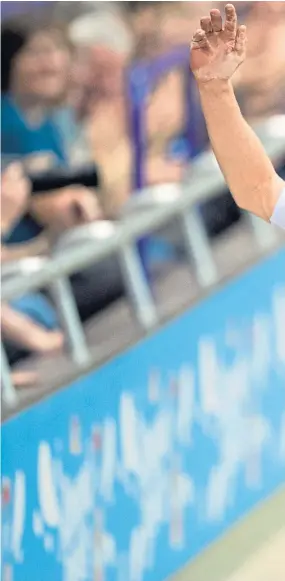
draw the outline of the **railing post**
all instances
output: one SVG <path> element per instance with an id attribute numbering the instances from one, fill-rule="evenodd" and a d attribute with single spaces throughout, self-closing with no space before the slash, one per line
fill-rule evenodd
<path id="1" fill-rule="evenodd" d="M 69 280 L 65 277 L 60 277 L 54 281 L 50 288 L 52 293 L 67 340 L 73 361 L 79 366 L 84 365 L 90 360 L 90 353 L 88 348 L 86 339 L 73 293 Z"/>
<path id="2" fill-rule="evenodd" d="M 218 272 L 208 238 L 205 226 L 202 218 L 197 207 L 192 207 L 191 209 L 187 209 L 179 216 L 187 253 L 190 263 L 194 262 L 198 281 L 201 287 L 206 287 L 216 283 L 218 279 Z"/>
<path id="3" fill-rule="evenodd" d="M 141 326 L 146 330 L 147 330 L 155 326 L 158 322 L 158 315 L 151 290 L 148 284 L 141 261 L 139 254 L 134 243 L 127 243 L 119 251 L 119 257 L 122 269 L 123 277 L 125 281 L 126 287 L 132 301 L 136 315 Z"/>
<path id="4" fill-rule="evenodd" d="M 11 376 L 11 372 L 6 353 L 2 341 L 1 343 L 1 394 L 6 405 L 11 408 L 17 404 L 18 399 L 18 395 L 12 381 Z"/>
<path id="5" fill-rule="evenodd" d="M 269 224 L 265 222 L 256 216 L 252 215 L 253 214 L 248 214 L 248 218 L 252 228 L 256 242 L 257 242 L 258 246 L 261 250 L 265 250 L 271 248 L 277 242 L 277 237 L 275 229 Z"/>

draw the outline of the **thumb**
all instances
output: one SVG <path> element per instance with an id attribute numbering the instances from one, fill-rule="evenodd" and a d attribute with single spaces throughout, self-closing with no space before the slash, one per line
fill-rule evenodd
<path id="1" fill-rule="evenodd" d="M 74 202 L 74 206 L 77 216 L 80 221 L 87 222 L 91 222 L 100 219 L 102 216 L 102 212 L 96 195 L 89 191 L 85 193 L 87 194 L 82 193 L 82 197 L 78 197 Z"/>

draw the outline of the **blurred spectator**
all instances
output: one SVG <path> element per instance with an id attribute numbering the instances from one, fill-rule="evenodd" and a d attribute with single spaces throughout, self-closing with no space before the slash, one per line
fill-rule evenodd
<path id="1" fill-rule="evenodd" d="M 170 50 L 172 47 L 180 45 L 189 45 L 191 37 L 197 25 L 197 18 L 200 19 L 201 15 L 201 2 L 166 1 L 150 2 L 138 1 L 134 2 L 130 1 L 124 3 L 132 27 L 137 40 L 135 53 L 137 58 L 149 58 Z M 209 2 L 203 2 L 203 10 L 207 13 L 217 3 Z"/>
<path id="2" fill-rule="evenodd" d="M 107 213 L 113 215 L 126 200 L 130 192 L 130 179 L 132 167 L 132 153 L 128 134 L 125 87 L 125 73 L 133 48 L 133 39 L 131 34 L 121 17 L 120 12 L 104 8 L 77 19 L 71 25 L 69 31 L 70 37 L 75 49 L 75 55 L 72 74 L 73 79 L 71 97 L 76 97 L 75 105 L 79 116 L 88 136 L 92 150 L 92 155 L 100 168 L 105 193 L 103 203 Z"/>
<path id="3" fill-rule="evenodd" d="M 254 2 L 249 4 L 250 8 L 247 12 L 245 20 L 248 30 L 248 41 L 247 58 L 243 66 L 239 68 L 233 80 L 240 103 L 246 116 L 252 120 L 274 114 L 284 113 L 285 109 L 284 99 L 285 91 L 285 47 L 284 43 L 285 33 L 285 2 Z M 266 21 L 266 33 L 263 27 Z"/>
<path id="4" fill-rule="evenodd" d="M 170 46 L 175 46 L 181 44 L 188 45 L 197 26 L 197 23 L 203 15 L 209 13 L 210 10 L 215 7 L 219 7 L 220 2 L 202 2 L 188 2 L 181 1 L 175 2 L 169 2 L 159 2 L 160 8 L 160 26 L 161 36 L 165 49 L 169 50 Z"/>
<path id="5" fill-rule="evenodd" d="M 12 381 L 15 388 L 25 388 L 35 386 L 38 380 L 38 374 L 32 371 L 28 371 L 24 370 L 26 371 L 16 371 L 12 372 Z"/>
<path id="6" fill-rule="evenodd" d="M 131 2 L 124 2 L 124 6 L 127 20 L 133 32 L 134 37 L 136 40 L 133 52 L 133 58 L 137 60 L 151 58 L 162 52 L 164 48 L 162 45 L 160 21 L 160 6 L 161 2 L 152 1 L 148 2 L 140 1 Z"/>
<path id="7" fill-rule="evenodd" d="M 27 301 L 14 301 L 11 306 L 3 304 L 1 308 L 1 328 L 3 340 L 9 343 L 24 349 L 24 351 L 42 354 L 46 354 L 57 351 L 63 347 L 63 336 L 62 332 L 56 329 L 57 324 L 56 319 L 50 329 L 46 324 L 41 325 L 38 321 L 34 321 L 29 313 L 24 312 Z M 41 311 L 47 319 L 47 305 L 42 297 Z M 35 301 L 35 297 L 29 297 L 29 302 L 33 301 L 32 312 L 36 312 Z M 18 359 L 18 355 L 14 354 L 13 359 Z M 22 310 L 17 311 L 17 308 Z"/>
<path id="8" fill-rule="evenodd" d="M 131 193 L 133 185 L 132 180 L 133 167 L 132 146 L 129 133 L 128 102 L 125 87 L 126 83 L 125 76 L 133 58 L 144 58 L 146 53 L 135 48 L 139 40 L 136 29 L 130 15 L 124 20 L 121 13 L 113 10 L 102 10 L 79 18 L 70 25 L 70 37 L 76 48 L 77 59 L 75 62 L 73 91 L 80 116 L 88 131 L 94 157 L 98 163 L 102 173 L 107 199 L 108 213 L 115 213 Z M 145 173 L 147 184 L 155 184 L 163 182 L 177 181 L 181 179 L 184 167 L 183 161 L 174 159 L 167 144 L 183 129 L 183 80 L 180 71 L 174 71 L 168 75 L 155 87 L 146 104 L 147 150 Z M 138 19 L 141 13 L 137 10 Z"/>
<path id="9" fill-rule="evenodd" d="M 48 252 L 48 243 L 47 239 L 44 235 L 37 238 L 24 244 L 16 244 L 7 246 L 6 241 L 21 219 L 28 207 L 29 203 L 30 185 L 27 179 L 24 175 L 22 167 L 19 163 L 13 163 L 8 166 L 1 176 L 1 261 L 4 262 L 11 260 L 15 260 Z"/>
<path id="10" fill-rule="evenodd" d="M 11 164 L 2 175 L 1 184 L 1 236 L 5 235 L 14 225 L 25 210 L 27 206 L 30 190 L 29 184 L 24 175 L 20 164 Z"/>
<path id="11" fill-rule="evenodd" d="M 4 94 L 2 100 L 2 153 L 6 158 L 19 157 L 23 159 L 26 167 L 41 171 L 55 164 L 69 165 L 82 163 L 77 154 L 91 155 L 80 126 L 76 124 L 72 109 L 67 106 L 68 89 L 71 78 L 71 48 L 62 30 L 52 26 L 43 26 L 32 19 L 21 19 L 8 23 L 2 26 L 2 90 Z M 57 236 L 64 229 L 101 218 L 102 214 L 94 191 L 81 187 L 75 186 L 70 188 L 32 197 L 29 208 L 29 215 L 24 217 L 6 240 L 7 244 L 26 241 L 35 237 L 42 231 L 42 227 L 48 228 L 50 234 Z M 87 318 L 123 293 L 120 270 L 116 261 L 110 259 L 108 263 L 98 265 L 72 277 L 73 288 L 82 319 Z"/>
<path id="12" fill-rule="evenodd" d="M 25 22 L 24 17 L 12 24 L 6 24 L 2 29 L 2 91 L 5 95 L 2 99 L 2 155 L 16 157 L 30 156 L 25 165 L 40 170 L 47 169 L 53 163 L 69 164 L 70 153 L 67 149 L 65 139 L 56 118 L 60 111 L 54 106 L 59 104 L 64 97 L 67 89 L 70 66 L 70 49 L 61 31 L 54 28 L 43 28 L 33 22 Z M 26 228 L 25 233 L 21 222 L 21 233 L 14 232 L 10 240 L 22 241 L 37 234 L 40 230 L 39 225 L 49 226 L 58 230 L 75 225 L 81 221 L 97 219 L 98 215 L 98 205 L 94 194 L 82 188 L 73 188 L 50 196 L 37 196 L 31 203 L 31 213 L 34 219 L 25 224 Z"/>
<path id="13" fill-rule="evenodd" d="M 17 301 L 13 301 L 11 305 L 5 304 L 1 306 L 1 327 L 2 337 L 5 342 L 10 363 L 16 362 L 22 355 L 30 352 L 47 353 L 60 349 L 63 345 L 63 336 L 59 328 L 54 311 L 46 298 L 38 293 L 37 295 L 31 295 Z M 1 178 L 1 236 L 6 234 L 27 208 L 30 190 L 29 182 L 24 176 L 21 165 L 14 163 L 3 172 Z"/>

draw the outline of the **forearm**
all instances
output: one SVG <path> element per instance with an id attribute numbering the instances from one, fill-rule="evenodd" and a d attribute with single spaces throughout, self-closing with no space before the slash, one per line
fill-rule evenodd
<path id="1" fill-rule="evenodd" d="M 230 82 L 217 80 L 201 83 L 199 85 L 200 98 L 213 150 L 231 192 L 237 204 L 241 207 L 267 220 L 271 217 L 284 183 L 276 173 L 273 166 L 256 135 L 243 118 L 236 100 L 232 86 Z"/>
<path id="2" fill-rule="evenodd" d="M 20 260 L 21 259 L 36 256 L 47 254 L 49 250 L 49 242 L 47 236 L 43 234 L 29 242 L 20 244 L 14 244 L 6 246 L 1 244 L 1 260 L 3 264 L 3 262 Z"/>
<path id="3" fill-rule="evenodd" d="M 56 190 L 47 194 L 43 193 L 38 195 L 31 198 L 30 207 L 30 213 L 33 218 L 41 225 L 49 228 L 53 224 L 55 217 L 57 211 L 60 211 L 60 209 L 56 207 L 56 203 L 61 195 L 61 194 L 66 192 L 67 188 L 63 188 L 62 190 Z"/>
<path id="4" fill-rule="evenodd" d="M 1 304 L 1 331 L 5 340 L 12 342 L 22 347 L 29 347 L 29 338 L 27 332 L 27 323 L 29 322 L 26 317 L 26 316 L 16 311 L 7 304 Z"/>

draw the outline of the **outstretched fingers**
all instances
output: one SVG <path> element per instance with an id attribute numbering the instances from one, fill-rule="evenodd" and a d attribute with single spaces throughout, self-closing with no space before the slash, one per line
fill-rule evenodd
<path id="1" fill-rule="evenodd" d="M 226 19 L 225 21 L 224 30 L 224 34 L 227 41 L 234 41 L 236 37 L 237 27 L 237 18 L 236 11 L 233 5 L 229 4 L 227 4 L 225 8 Z"/>
<path id="2" fill-rule="evenodd" d="M 222 17 L 220 11 L 217 9 L 212 9 L 210 12 L 211 19 L 211 23 L 213 31 L 217 33 L 221 32 L 223 30 L 223 26 Z"/>
<path id="3" fill-rule="evenodd" d="M 200 22 L 201 29 L 204 30 L 206 34 L 209 34 L 213 32 L 213 29 L 211 19 L 210 17 L 203 17 Z"/>
<path id="4" fill-rule="evenodd" d="M 235 46 L 235 50 L 239 56 L 241 56 L 245 53 L 246 49 L 247 38 L 246 31 L 246 25 L 242 25 L 238 27 L 236 37 Z"/>
<path id="5" fill-rule="evenodd" d="M 192 49 L 202 49 L 210 53 L 212 52 L 212 48 L 206 34 L 205 30 L 199 29 L 198 29 L 193 36 L 191 46 Z"/>

